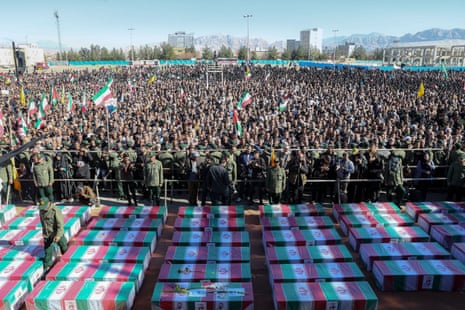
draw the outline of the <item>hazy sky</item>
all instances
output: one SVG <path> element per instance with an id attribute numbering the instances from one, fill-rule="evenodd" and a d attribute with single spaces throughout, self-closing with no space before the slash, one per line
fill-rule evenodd
<path id="1" fill-rule="evenodd" d="M 456 28 L 465 28 L 463 16 L 465 12 L 465 0 L 448 0 L 432 2 L 425 0 L 328 0 L 235 0 L 231 1 L 211 0 L 73 0 L 2 0 L 0 6 L 0 43 L 7 43 L 12 40 L 19 43 L 28 42 L 49 41 L 58 42 L 57 28 L 54 12 L 58 10 L 63 47 L 79 47 L 97 44 L 107 47 L 126 47 L 130 45 L 132 32 L 132 41 L 135 46 L 158 43 L 167 41 L 168 34 L 178 31 L 193 33 L 194 37 L 217 34 L 228 34 L 240 37 L 247 37 L 247 19 L 243 17 L 246 13 L 254 16 L 249 19 L 250 38 L 263 38 L 269 42 L 299 39 L 300 30 L 316 27 L 323 28 L 324 37 L 332 37 L 336 28 L 338 36 L 377 32 L 382 34 L 399 36 L 408 33 L 414 33 L 431 28 L 451 29 Z"/>

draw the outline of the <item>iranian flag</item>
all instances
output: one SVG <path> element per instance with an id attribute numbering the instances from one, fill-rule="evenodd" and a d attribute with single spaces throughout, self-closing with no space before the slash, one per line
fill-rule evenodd
<path id="1" fill-rule="evenodd" d="M 75 78 L 73 74 L 70 74 L 68 77 L 68 79 L 69 83 L 73 83 L 75 80 Z"/>
<path id="2" fill-rule="evenodd" d="M 264 82 L 268 81 L 271 75 L 270 71 L 269 73 L 268 71 L 267 73 L 264 80 L 266 81 Z"/>
<path id="3" fill-rule="evenodd" d="M 4 129 L 3 118 L 3 114 L 1 110 L 0 112 L 0 136 L 3 136 L 4 134 Z"/>
<path id="4" fill-rule="evenodd" d="M 54 86 L 52 86 L 50 92 L 49 100 L 50 100 L 53 109 L 55 107 L 58 102 L 59 98 L 58 92 Z"/>
<path id="5" fill-rule="evenodd" d="M 45 120 L 40 118 L 39 118 L 34 125 L 34 128 L 37 129 L 41 129 L 45 127 Z"/>
<path id="6" fill-rule="evenodd" d="M 81 108 L 81 112 L 86 112 L 87 108 L 87 98 L 86 93 L 84 90 L 82 97 Z"/>
<path id="7" fill-rule="evenodd" d="M 251 71 L 249 67 L 247 67 L 245 73 L 245 78 L 247 81 L 251 79 L 252 76 Z"/>
<path id="8" fill-rule="evenodd" d="M 239 109 L 244 108 L 251 103 L 252 103 L 252 97 L 248 91 L 245 91 L 241 97 L 238 103 L 237 104 L 237 108 Z"/>
<path id="9" fill-rule="evenodd" d="M 243 136 L 242 135 L 242 127 L 240 122 L 238 118 L 237 109 L 235 109 L 233 115 L 233 123 L 236 127 L 236 132 L 239 137 Z"/>
<path id="10" fill-rule="evenodd" d="M 68 93 L 68 99 L 67 112 L 69 113 L 73 113 L 75 108 L 74 102 L 72 97 L 69 91 Z"/>
<path id="11" fill-rule="evenodd" d="M 27 122 L 28 125 L 30 122 L 31 117 L 36 114 L 38 110 L 34 99 L 31 99 L 28 105 Z"/>
<path id="12" fill-rule="evenodd" d="M 185 96 L 185 93 L 183 87 L 181 87 L 180 90 L 180 97 L 181 101 Z"/>
<path id="13" fill-rule="evenodd" d="M 104 106 L 105 102 L 113 98 L 110 88 L 113 82 L 113 81 L 112 77 L 110 79 L 105 86 L 100 89 L 92 98 L 92 100 L 95 104 L 97 108 L 98 107 Z"/>
<path id="14" fill-rule="evenodd" d="M 22 114 L 19 114 L 17 121 L 17 135 L 20 136 L 25 136 L 28 132 L 28 128 L 26 123 L 24 119 Z"/>
<path id="15" fill-rule="evenodd" d="M 41 100 L 39 104 L 39 111 L 45 115 L 45 114 L 49 109 L 50 111 L 50 105 L 47 98 L 43 93 L 41 99 Z"/>
<path id="16" fill-rule="evenodd" d="M 287 109 L 288 104 L 290 95 L 289 92 L 281 101 L 279 105 L 279 111 L 286 111 Z"/>

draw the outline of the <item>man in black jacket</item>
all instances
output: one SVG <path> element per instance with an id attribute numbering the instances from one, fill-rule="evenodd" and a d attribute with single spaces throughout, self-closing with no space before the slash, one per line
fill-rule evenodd
<path id="1" fill-rule="evenodd" d="M 224 165 L 226 163 L 226 159 L 224 156 L 221 160 L 221 164 L 219 163 L 219 159 L 213 156 L 213 162 L 208 170 L 206 178 L 206 185 L 209 190 L 212 202 L 212 205 L 219 205 L 228 201 L 229 194 L 229 190 L 230 182 L 228 172 Z"/>

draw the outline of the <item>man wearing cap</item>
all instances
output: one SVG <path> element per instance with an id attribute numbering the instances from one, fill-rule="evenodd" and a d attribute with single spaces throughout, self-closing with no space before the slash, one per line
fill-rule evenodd
<path id="1" fill-rule="evenodd" d="M 286 186 L 286 174 L 285 169 L 281 167 L 280 162 L 280 158 L 276 157 L 273 164 L 269 169 L 267 174 L 266 183 L 266 188 L 268 192 L 269 200 L 269 204 L 279 204 L 281 201 L 282 194 Z"/>
<path id="2" fill-rule="evenodd" d="M 447 201 L 461 201 L 465 191 L 465 153 L 460 153 L 457 158 L 455 162 L 453 162 L 449 168 L 447 176 L 447 184 L 448 188 Z"/>
<path id="3" fill-rule="evenodd" d="M 7 164 L 0 166 L 0 170 L 1 190 L 1 203 L 3 203 L 7 204 L 6 198 L 7 196 L 8 186 L 12 187 L 13 181 L 13 168 L 11 162 L 8 162 Z M 6 151 L 2 149 L 0 151 L 0 156 L 7 152 Z"/>
<path id="4" fill-rule="evenodd" d="M 237 193 L 236 187 L 237 177 L 237 166 L 236 162 L 234 158 L 229 151 L 224 151 L 223 155 L 225 159 L 225 163 L 224 165 L 228 173 L 229 178 L 230 182 L 230 187 L 228 200 L 227 204 L 231 204 L 233 194 Z"/>
<path id="5" fill-rule="evenodd" d="M 196 151 L 192 150 L 187 161 L 185 163 L 187 177 L 188 197 L 189 205 L 193 206 L 197 206 L 197 201 L 199 184 L 200 168 L 200 164 L 199 160 L 200 154 Z"/>
<path id="6" fill-rule="evenodd" d="M 53 185 L 54 181 L 54 175 L 53 166 L 46 161 L 42 153 L 35 153 L 32 158 L 33 158 L 33 169 L 32 167 L 34 184 L 38 190 L 39 197 L 47 197 L 49 201 L 54 201 Z"/>
<path id="7" fill-rule="evenodd" d="M 213 163 L 208 170 L 206 178 L 206 185 L 211 197 L 212 205 L 219 205 L 227 202 L 229 195 L 229 187 L 230 183 L 229 179 L 228 172 L 224 166 L 225 158 L 223 158 L 221 164 L 217 157 L 213 157 Z"/>
<path id="8" fill-rule="evenodd" d="M 67 241 L 64 235 L 64 223 L 62 213 L 60 209 L 56 207 L 56 205 L 51 203 L 47 197 L 41 197 L 39 201 L 39 214 L 42 227 L 42 233 L 44 240 L 44 270 L 46 271 L 50 268 L 53 263 L 53 243 L 56 243 L 59 247 L 62 254 L 67 251 Z"/>
<path id="9" fill-rule="evenodd" d="M 129 154 L 124 153 L 122 162 L 121 162 L 119 167 L 123 188 L 124 193 L 128 201 L 128 205 L 132 205 L 132 200 L 134 203 L 134 205 L 137 205 L 136 192 L 136 185 L 134 179 L 135 165 L 130 159 Z"/>
<path id="10" fill-rule="evenodd" d="M 156 153 L 152 151 L 149 163 L 145 163 L 144 170 L 144 181 L 148 191 L 148 197 L 152 205 L 160 206 L 160 198 L 161 188 L 163 185 L 163 166 L 161 162 L 157 160 Z"/>

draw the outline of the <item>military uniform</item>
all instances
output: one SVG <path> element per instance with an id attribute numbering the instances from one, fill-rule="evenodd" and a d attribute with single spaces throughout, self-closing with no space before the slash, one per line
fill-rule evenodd
<path id="1" fill-rule="evenodd" d="M 148 196 L 151 201 L 152 205 L 160 205 L 160 198 L 161 188 L 163 185 L 163 166 L 160 160 L 156 160 L 156 154 L 152 152 L 151 156 L 151 160 L 144 166 L 144 178 L 145 184 L 148 190 Z"/>
<path id="2" fill-rule="evenodd" d="M 12 165 L 9 161 L 8 163 L 2 166 L 0 166 L 0 178 L 2 183 L 1 196 L 1 202 L 4 203 L 9 203 L 6 200 L 8 188 L 8 184 L 12 185 L 13 183 L 13 170 Z M 5 152 L 3 150 L 0 153 L 0 155 Z"/>
<path id="3" fill-rule="evenodd" d="M 54 201 L 53 185 L 54 181 L 54 173 L 52 165 L 47 161 L 45 159 L 42 154 L 38 154 L 39 158 L 39 161 L 34 163 L 33 168 L 33 178 L 35 186 L 38 188 L 39 197 L 47 197 L 50 201 Z"/>
<path id="4" fill-rule="evenodd" d="M 267 174 L 266 183 L 266 188 L 268 192 L 269 198 L 269 203 L 272 204 L 280 203 L 281 197 L 284 190 L 286 186 L 286 174 L 285 169 L 279 166 L 274 167 L 269 169 Z M 275 158 L 275 163 L 279 162 L 279 158 Z"/>
<path id="5" fill-rule="evenodd" d="M 42 232 L 44 240 L 44 249 L 45 253 L 44 260 L 44 269 L 47 270 L 50 268 L 53 263 L 53 244 L 57 243 L 59 247 L 62 254 L 67 251 L 67 241 L 64 235 L 64 225 L 63 216 L 61 210 L 55 206 L 57 205 L 51 203 L 46 197 L 41 197 L 39 204 L 39 214 L 42 227 Z"/>
<path id="6" fill-rule="evenodd" d="M 115 151 L 110 151 L 109 154 L 109 160 L 108 164 L 110 171 L 110 176 L 114 183 L 112 184 L 116 184 L 116 191 L 117 193 L 119 198 L 122 199 L 125 197 L 121 180 L 121 172 L 119 167 L 120 165 L 120 159 L 118 153 Z"/>
<path id="7" fill-rule="evenodd" d="M 452 163 L 450 167 L 447 175 L 447 179 L 448 193 L 447 200 L 452 201 L 461 201 L 463 196 L 463 192 L 465 192 L 465 154 L 459 154 L 455 162 Z"/>
<path id="8" fill-rule="evenodd" d="M 394 191 L 396 195 L 396 202 L 399 206 L 407 194 L 407 189 L 403 186 L 404 181 L 403 166 L 402 160 L 404 153 L 396 151 L 392 151 L 392 152 L 388 159 L 386 164 L 386 168 L 384 180 L 386 184 L 387 188 L 387 197 L 388 201 L 392 201 L 393 196 Z"/>

